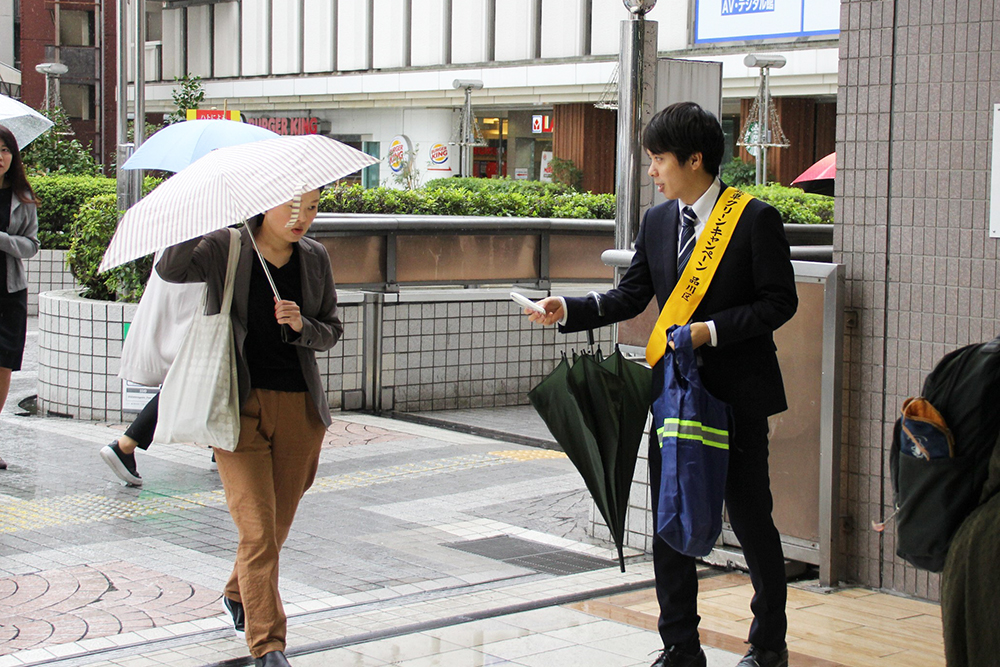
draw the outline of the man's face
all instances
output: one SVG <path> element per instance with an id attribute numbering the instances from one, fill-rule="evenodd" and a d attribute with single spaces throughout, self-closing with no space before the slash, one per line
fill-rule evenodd
<path id="1" fill-rule="evenodd" d="M 657 189 L 668 199 L 680 199 L 689 205 L 695 202 L 702 192 L 693 193 L 698 187 L 698 174 L 701 164 L 701 153 L 696 153 L 681 165 L 673 153 L 653 153 L 647 150 L 651 163 L 647 171 Z M 694 193 L 694 200 L 688 202 L 685 196 L 690 197 Z"/>

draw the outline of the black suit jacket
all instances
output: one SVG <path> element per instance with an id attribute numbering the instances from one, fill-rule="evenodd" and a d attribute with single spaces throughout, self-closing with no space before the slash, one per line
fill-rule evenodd
<path id="1" fill-rule="evenodd" d="M 746 207 L 707 292 L 692 318 L 692 322 L 714 320 L 717 329 L 718 347 L 702 346 L 699 350 L 702 359 L 701 376 L 706 388 L 718 398 L 730 404 L 739 415 L 766 416 L 788 409 L 772 333 L 795 314 L 798 303 L 789 249 L 778 210 L 755 198 Z M 603 316 L 599 315 L 596 301 L 588 297 L 567 299 L 567 323 L 559 329 L 564 332 L 580 331 L 629 319 L 642 313 L 654 294 L 661 311 L 675 285 L 676 274 L 679 208 L 675 199 L 648 210 L 644 217 L 635 244 L 635 254 L 631 264 L 618 286 L 602 296 Z M 658 368 L 654 375 L 654 398 L 662 388 L 662 374 Z"/>

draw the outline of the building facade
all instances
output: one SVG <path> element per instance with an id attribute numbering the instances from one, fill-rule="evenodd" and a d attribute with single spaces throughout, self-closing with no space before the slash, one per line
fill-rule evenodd
<path id="1" fill-rule="evenodd" d="M 620 0 L 250 0 L 235 1 L 169 0 L 148 4 L 146 109 L 151 115 L 171 111 L 174 80 L 187 74 L 201 76 L 207 96 L 203 107 L 238 109 L 248 119 L 286 133 L 314 129 L 385 157 L 392 149 L 411 156 L 422 179 L 459 174 L 460 127 L 465 90 L 454 86 L 455 80 L 475 80 L 483 85 L 470 93 L 482 145 L 475 147 L 471 175 L 540 179 L 550 156 L 572 160 L 583 173 L 584 188 L 609 193 L 614 187 L 615 112 L 593 107 L 614 88 L 621 22 L 630 16 Z M 729 3 L 731 12 L 700 0 L 660 0 L 646 18 L 657 22 L 659 55 L 717 60 L 724 62 L 724 124 L 732 138 L 740 131 L 748 102 L 757 92 L 760 71 L 743 66 L 742 59 L 748 52 L 782 53 L 789 63 L 772 74 L 772 90 L 791 147 L 770 152 L 772 178 L 786 183 L 821 156 L 833 151 L 837 78 L 838 0 L 816 0 L 787 10 L 760 2 L 765 11 L 740 14 L 739 7 L 751 3 Z M 379 180 L 390 183 L 396 180 L 392 161 L 383 165 Z"/>
<path id="2" fill-rule="evenodd" d="M 53 98 L 58 99 L 69 118 L 76 139 L 84 145 L 90 145 L 96 158 L 103 164 L 110 164 L 115 154 L 116 108 L 116 3 L 102 0 L 17 0 L 19 23 L 18 43 L 21 75 L 21 98 L 24 103 L 38 109 L 44 108 L 46 103 L 46 77 L 34 69 L 41 63 L 62 63 L 68 67 L 67 73 L 51 81 Z"/>
<path id="3" fill-rule="evenodd" d="M 933 598 L 939 597 L 939 577 L 907 565 L 895 555 L 894 530 L 876 533 L 870 525 L 894 512 L 887 453 L 894 425 L 904 398 L 919 395 L 924 379 L 943 355 L 963 345 L 991 340 L 1000 332 L 1000 289 L 997 282 L 1000 253 L 1000 180 L 994 171 L 1000 163 L 1000 144 L 996 130 L 1000 121 L 1000 8 L 991 0 L 939 4 L 908 0 L 845 0 L 842 5 L 841 80 L 838 97 L 837 146 L 838 168 L 834 259 L 846 267 L 848 322 L 845 362 L 842 498 L 847 578 L 867 585 Z"/>

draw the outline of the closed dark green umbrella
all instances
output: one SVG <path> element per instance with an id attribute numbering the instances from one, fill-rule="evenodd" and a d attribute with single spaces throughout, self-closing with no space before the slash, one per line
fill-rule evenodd
<path id="1" fill-rule="evenodd" d="M 598 354 L 575 354 L 572 363 L 564 357 L 554 371 L 529 392 L 528 398 L 568 457 L 580 473 L 610 531 L 618 551 L 621 568 L 624 573 L 623 545 L 629 492 L 650 402 L 652 374 L 650 369 L 626 360 L 618 349 L 606 360 Z"/>

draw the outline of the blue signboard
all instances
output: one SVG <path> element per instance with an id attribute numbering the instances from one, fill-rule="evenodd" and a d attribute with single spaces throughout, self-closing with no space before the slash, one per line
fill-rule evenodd
<path id="1" fill-rule="evenodd" d="M 694 43 L 710 43 L 784 38 L 791 39 L 808 36 L 839 35 L 840 0 L 696 0 Z"/>

